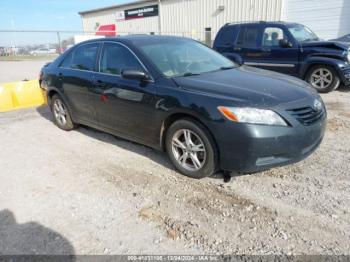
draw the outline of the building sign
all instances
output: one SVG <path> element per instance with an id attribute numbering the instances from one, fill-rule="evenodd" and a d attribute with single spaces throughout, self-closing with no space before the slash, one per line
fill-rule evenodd
<path id="1" fill-rule="evenodd" d="M 123 11 L 117 11 L 116 14 L 116 19 L 117 21 L 121 21 L 125 20 L 125 12 Z"/>
<path id="2" fill-rule="evenodd" d="M 152 6 L 147 6 L 133 9 L 125 10 L 124 13 L 125 13 L 124 16 L 126 20 L 130 19 L 143 18 L 147 17 L 158 16 L 158 5 L 150 5 Z"/>

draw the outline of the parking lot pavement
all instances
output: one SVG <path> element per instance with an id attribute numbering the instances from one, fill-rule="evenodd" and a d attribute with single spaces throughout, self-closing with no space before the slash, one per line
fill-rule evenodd
<path id="1" fill-rule="evenodd" d="M 36 79 L 38 78 L 40 70 L 46 63 L 51 62 L 48 60 L 38 60 L 34 61 L 0 61 L 0 83 L 19 81 L 27 79 L 27 80 Z"/>
<path id="2" fill-rule="evenodd" d="M 0 229 L 5 227 L 6 241 L 0 241 L 0 253 L 21 253 L 24 249 L 39 253 L 109 254 L 187 254 L 191 253 L 264 254 L 350 254 L 350 183 L 349 179 L 350 161 L 350 92 L 344 89 L 323 96 L 328 110 L 328 124 L 325 138 L 321 146 L 311 157 L 297 164 L 256 174 L 234 177 L 230 183 L 224 184 L 220 176 L 198 180 L 183 177 L 174 170 L 164 154 L 143 146 L 126 141 L 85 127 L 69 132 L 62 131 L 53 124 L 47 107 L 0 114 Z M 29 246 L 15 245 L 24 235 L 35 244 Z M 47 245 L 42 245 L 40 236 L 45 236 Z"/>

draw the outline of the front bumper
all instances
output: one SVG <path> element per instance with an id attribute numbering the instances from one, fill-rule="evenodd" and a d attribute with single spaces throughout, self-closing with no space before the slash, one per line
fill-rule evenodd
<path id="1" fill-rule="evenodd" d="M 348 64 L 348 66 L 341 68 L 338 69 L 338 72 L 342 82 L 343 82 L 344 85 L 349 86 L 350 84 L 350 67 Z"/>
<path id="2" fill-rule="evenodd" d="M 234 171 L 244 173 L 253 173 L 297 162 L 305 158 L 315 151 L 320 144 L 323 138 L 326 126 L 326 111 L 322 118 L 307 127 L 295 120 L 287 119 L 293 126 L 285 127 L 260 125 L 237 123 L 226 121 L 225 123 L 217 124 L 215 134 L 216 141 L 219 148 L 221 170 Z"/>

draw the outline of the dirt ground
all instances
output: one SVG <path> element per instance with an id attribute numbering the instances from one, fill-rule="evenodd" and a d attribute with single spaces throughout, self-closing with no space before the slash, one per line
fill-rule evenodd
<path id="1" fill-rule="evenodd" d="M 51 115 L 46 107 L 0 114 L 0 240 L 0 254 L 38 253 L 43 254 L 264 254 L 350 254 L 350 90 L 342 89 L 322 96 L 328 109 L 328 125 L 324 141 L 315 153 L 300 163 L 252 175 L 236 176 L 228 183 L 224 183 L 221 175 L 201 180 L 186 178 L 175 171 L 163 153 L 84 127 L 68 133 L 59 129 L 51 122 Z"/>

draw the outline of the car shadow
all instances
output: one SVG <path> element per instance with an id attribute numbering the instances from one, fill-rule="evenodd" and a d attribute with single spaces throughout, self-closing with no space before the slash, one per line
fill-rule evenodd
<path id="1" fill-rule="evenodd" d="M 176 172 L 176 170 L 169 160 L 165 153 L 154 149 L 150 147 L 117 137 L 113 135 L 99 131 L 93 128 L 85 126 L 80 126 L 76 131 L 97 140 L 114 145 L 121 148 L 143 156 L 147 157 L 153 161 L 167 168 Z M 37 107 L 37 111 L 42 117 L 51 122 L 53 122 L 52 114 L 48 106 L 44 105 L 44 106 Z M 211 176 L 211 178 L 218 179 L 222 179 L 224 178 L 228 179 L 227 174 L 221 173 L 223 172 L 218 172 Z M 242 174 L 231 173 L 231 177 L 239 176 Z"/>
<path id="2" fill-rule="evenodd" d="M 72 245 L 64 236 L 38 223 L 33 221 L 21 224 L 17 223 L 15 216 L 10 210 L 5 209 L 0 211 L 0 254 L 3 255 L 57 255 L 62 258 L 61 261 L 75 261 L 75 252 Z"/>
<path id="3" fill-rule="evenodd" d="M 339 89 L 334 90 L 336 91 L 345 93 L 349 93 L 350 91 L 350 87 L 349 86 L 341 85 L 337 88 Z"/>

